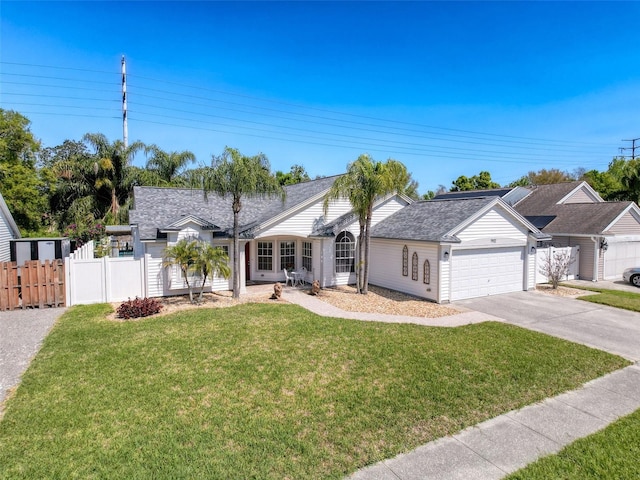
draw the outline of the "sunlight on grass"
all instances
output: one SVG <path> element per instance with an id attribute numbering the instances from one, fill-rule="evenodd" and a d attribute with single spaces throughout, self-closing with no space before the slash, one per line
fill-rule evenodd
<path id="1" fill-rule="evenodd" d="M 450 329 L 373 323 L 319 317 L 293 305 L 248 304 L 228 309 L 197 310 L 132 322 L 111 322 L 104 319 L 108 306 L 72 307 L 55 326 L 26 375 L 15 397 L 8 401 L 4 418 L 0 423 L 0 478 L 137 478 L 339 478 L 359 468 L 505 412 L 575 387 L 593 378 L 627 365 L 625 359 L 506 324 L 488 323 Z"/>
<path id="2" fill-rule="evenodd" d="M 585 438 L 581 439 L 566 447 L 557 454 L 543 458 L 506 478 L 510 480 L 542 480 L 559 478 L 568 480 L 631 479 L 640 479 L 640 409 L 632 414 L 620 419 L 603 430 Z"/>

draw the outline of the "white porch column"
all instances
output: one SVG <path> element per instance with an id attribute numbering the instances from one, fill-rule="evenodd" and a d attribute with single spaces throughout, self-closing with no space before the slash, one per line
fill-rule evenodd
<path id="1" fill-rule="evenodd" d="M 239 243 L 239 254 L 240 262 L 239 260 L 240 269 L 239 273 L 240 279 L 240 294 L 244 294 L 247 292 L 246 285 L 246 270 L 245 245 L 250 242 L 246 240 L 241 240 Z"/>

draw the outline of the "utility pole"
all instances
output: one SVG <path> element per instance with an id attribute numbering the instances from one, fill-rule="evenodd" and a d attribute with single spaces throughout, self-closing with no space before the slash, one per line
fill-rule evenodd
<path id="1" fill-rule="evenodd" d="M 128 147 L 128 136 L 127 113 L 127 103 L 126 80 L 126 66 L 125 57 L 123 54 L 121 63 L 122 83 L 122 108 L 123 130 L 123 141 L 125 149 Z"/>
<path id="2" fill-rule="evenodd" d="M 620 148 L 621 154 L 625 150 L 629 150 L 633 151 L 631 156 L 632 160 L 635 160 L 635 153 L 636 149 L 640 149 L 640 144 L 636 144 L 639 139 L 640 141 L 640 138 L 634 138 L 632 139 L 624 139 L 621 141 L 626 142 L 631 142 L 632 146 L 630 147 L 622 147 Z"/>

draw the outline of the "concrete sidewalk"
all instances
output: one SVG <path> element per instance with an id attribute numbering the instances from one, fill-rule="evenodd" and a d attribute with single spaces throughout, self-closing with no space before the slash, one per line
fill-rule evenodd
<path id="1" fill-rule="evenodd" d="M 640 408 L 640 366 L 636 364 L 587 383 L 581 388 L 499 416 L 464 430 L 457 434 L 436 440 L 407 453 L 360 470 L 350 476 L 350 480 L 413 480 L 421 479 L 446 480 L 457 479 L 490 480 L 499 479 L 521 468 L 543 456 L 555 453 L 574 441 L 600 430 L 617 419 Z M 500 317 L 477 311 L 464 311 L 456 315 L 432 319 L 427 318 L 347 312 L 309 295 L 303 290 L 285 289 L 283 293 L 285 299 L 322 316 L 394 323 L 411 323 L 428 326 L 453 327 L 486 321 L 507 321 Z M 545 299 L 552 304 L 554 299 Z M 531 297 L 539 302 L 541 298 Z"/>
<path id="2" fill-rule="evenodd" d="M 587 383 L 580 389 L 562 394 L 539 403 L 505 414 L 464 430 L 458 434 L 433 441 L 412 451 L 361 470 L 350 476 L 351 480 L 406 480 L 421 479 L 445 480 L 459 479 L 490 480 L 499 479 L 521 468 L 543 456 L 557 452 L 563 447 L 578 439 L 600 430 L 618 418 L 631 413 L 640 407 L 640 366 L 634 365 Z"/>

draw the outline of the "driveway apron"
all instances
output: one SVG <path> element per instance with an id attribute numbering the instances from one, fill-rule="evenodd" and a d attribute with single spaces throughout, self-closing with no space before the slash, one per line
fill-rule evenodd
<path id="1" fill-rule="evenodd" d="M 64 313 L 65 308 L 52 308 L 48 309 L 29 309 L 0 312 L 0 406 L 12 388 L 19 384 L 20 378 L 39 349 L 43 341 L 58 317 Z"/>
<path id="2" fill-rule="evenodd" d="M 517 292 L 506 294 L 459 301 L 456 304 L 500 318 L 509 323 L 607 351 L 621 356 L 635 362 L 640 361 L 640 313 L 623 310 L 569 298 L 560 297 L 534 292 Z"/>

